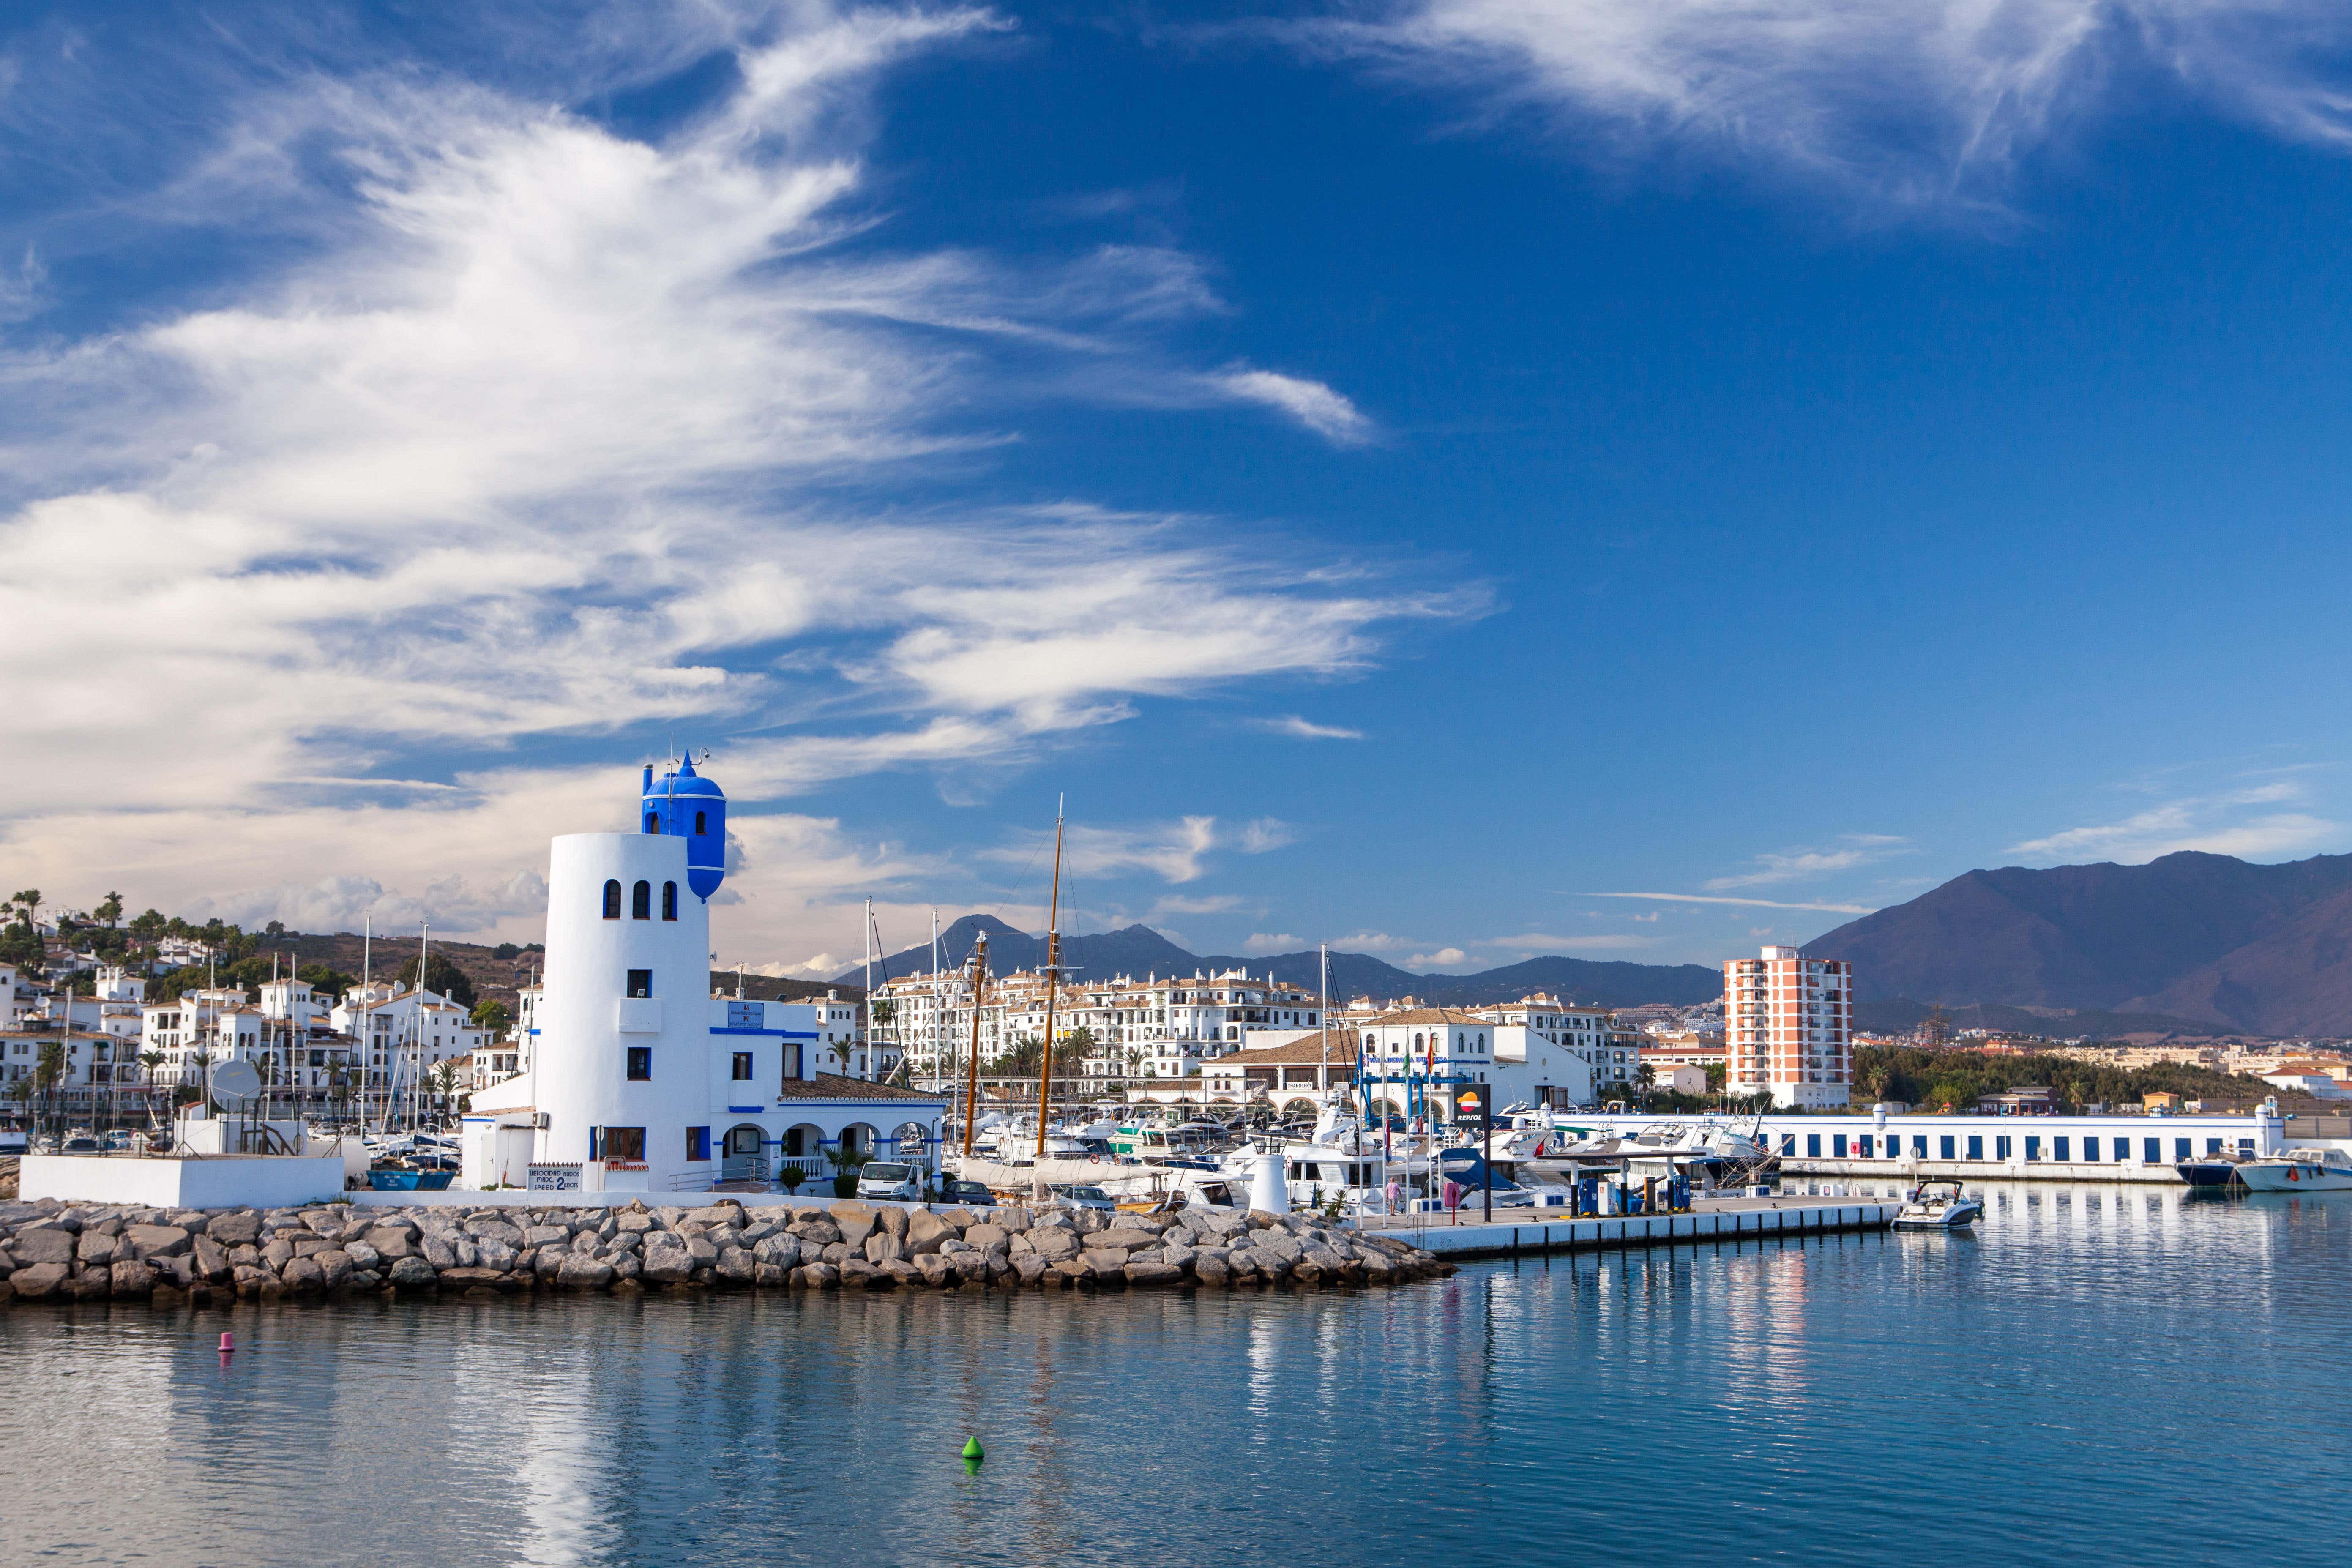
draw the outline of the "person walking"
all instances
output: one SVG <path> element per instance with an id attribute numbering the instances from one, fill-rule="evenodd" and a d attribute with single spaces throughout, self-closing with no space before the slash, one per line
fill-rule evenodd
<path id="1" fill-rule="evenodd" d="M 1402 1188 L 1401 1181 L 1392 1175 L 1387 1183 L 1385 1190 L 1386 1212 L 1392 1216 L 1402 1213 Z"/>

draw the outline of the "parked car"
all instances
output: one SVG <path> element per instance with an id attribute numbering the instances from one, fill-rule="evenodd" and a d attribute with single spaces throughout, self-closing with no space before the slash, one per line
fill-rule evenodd
<path id="1" fill-rule="evenodd" d="M 977 1205 L 992 1207 L 995 1202 L 994 1194 L 985 1184 L 946 1177 L 940 1184 L 938 1201 L 944 1204 Z"/>
<path id="2" fill-rule="evenodd" d="M 1108 1213 L 1116 1211 L 1115 1201 L 1099 1187 L 1091 1185 L 1052 1186 L 1049 1191 L 1053 1204 L 1056 1206 L 1076 1209 L 1093 1209 Z"/>
<path id="3" fill-rule="evenodd" d="M 94 1136 L 85 1133 L 68 1137 L 60 1145 L 58 1152 L 68 1155 L 96 1155 L 104 1152 L 100 1141 Z"/>
<path id="4" fill-rule="evenodd" d="M 925 1172 L 921 1166 L 903 1162 L 869 1161 L 859 1169 L 857 1196 L 861 1199 L 878 1199 L 922 1202 Z"/>

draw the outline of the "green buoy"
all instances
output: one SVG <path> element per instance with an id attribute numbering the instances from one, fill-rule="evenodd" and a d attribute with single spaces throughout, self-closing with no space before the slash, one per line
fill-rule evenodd
<path id="1" fill-rule="evenodd" d="M 961 1457 L 969 1463 L 976 1465 L 985 1459 L 984 1450 L 975 1436 L 968 1438 L 961 1451 Z"/>

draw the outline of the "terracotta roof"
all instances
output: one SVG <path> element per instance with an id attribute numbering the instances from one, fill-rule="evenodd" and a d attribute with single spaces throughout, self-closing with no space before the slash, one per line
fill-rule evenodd
<path id="1" fill-rule="evenodd" d="M 1204 1066 L 1204 1073 L 1216 1073 L 1224 1068 L 1282 1065 L 1320 1065 L 1326 1058 L 1326 1047 L 1322 1043 L 1322 1034 L 1318 1032 L 1279 1047 L 1246 1049 L 1221 1058 Z M 1331 1032 L 1328 1049 L 1328 1060 L 1333 1068 L 1354 1067 L 1359 1050 L 1344 1032 Z"/>
<path id="2" fill-rule="evenodd" d="M 913 1091 L 874 1081 L 820 1072 L 814 1080 L 793 1083 L 791 1093 L 779 1093 L 779 1100 L 898 1100 L 944 1105 L 945 1096 Z"/>
<path id="3" fill-rule="evenodd" d="M 1381 1015 L 1366 1021 L 1366 1027 L 1379 1026 L 1444 1024 L 1479 1026 L 1489 1026 L 1492 1021 L 1466 1010 L 1439 1007 L 1424 1007 Z"/>

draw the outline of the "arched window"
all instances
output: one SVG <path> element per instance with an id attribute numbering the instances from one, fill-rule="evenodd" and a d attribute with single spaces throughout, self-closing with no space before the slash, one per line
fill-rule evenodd
<path id="1" fill-rule="evenodd" d="M 1413 1037 L 1413 1048 L 1415 1052 L 1419 1052 L 1424 1045 L 1424 1037 L 1422 1034 L 1416 1033 Z"/>
<path id="2" fill-rule="evenodd" d="M 660 830 L 657 813 L 648 812 L 646 818 L 645 832 L 649 835 L 658 835 Z"/>
<path id="3" fill-rule="evenodd" d="M 706 812 L 698 811 L 695 814 L 694 834 L 698 836 L 705 835 L 708 831 Z"/>
<path id="4" fill-rule="evenodd" d="M 632 918 L 638 920 L 647 920 L 651 918 L 651 891 L 649 882 L 641 880 L 635 884 L 632 893 Z"/>
<path id="5" fill-rule="evenodd" d="M 677 918 L 677 887 L 674 881 L 666 881 L 663 888 L 662 905 L 662 920 L 675 921 Z"/>
<path id="6" fill-rule="evenodd" d="M 609 920 L 618 920 L 621 914 L 622 887 L 618 880 L 608 880 L 604 887 L 603 918 Z"/>

